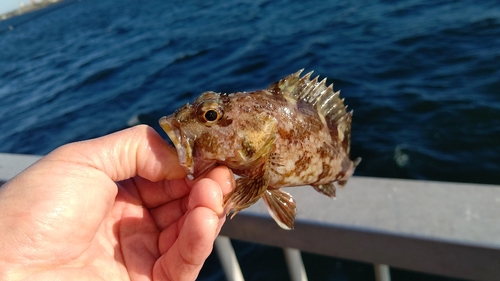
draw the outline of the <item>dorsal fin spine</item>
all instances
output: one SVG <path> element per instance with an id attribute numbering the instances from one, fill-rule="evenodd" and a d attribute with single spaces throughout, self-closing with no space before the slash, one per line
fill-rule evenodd
<path id="1" fill-rule="evenodd" d="M 297 100 L 302 100 L 312 105 L 317 110 L 319 114 L 323 115 L 328 122 L 336 122 L 349 121 L 342 118 L 348 114 L 344 105 L 344 99 L 340 99 L 340 91 L 334 92 L 332 83 L 326 87 L 326 77 L 318 83 L 319 75 L 312 79 L 311 78 L 313 71 L 307 73 L 301 77 L 300 76 L 304 69 L 302 69 L 282 79 L 276 83 L 270 86 L 270 88 L 279 89 L 279 93 Z"/>
<path id="2" fill-rule="evenodd" d="M 326 78 L 324 78 L 324 79 L 315 85 L 310 96 L 309 101 L 313 106 L 316 106 L 317 102 L 322 95 L 325 94 L 325 89 L 327 89 L 326 84 Z"/>
<path id="3" fill-rule="evenodd" d="M 327 86 L 329 87 L 325 87 L 325 88 L 317 98 L 314 105 L 315 107 L 324 112 L 327 108 L 325 108 L 325 107 L 331 99 L 334 99 L 339 93 L 339 91 L 335 92 L 333 92 L 333 86 L 331 85 Z M 328 91 L 330 91 L 334 94 L 328 94 Z"/>
<path id="4" fill-rule="evenodd" d="M 298 97 L 303 100 L 306 101 L 306 99 L 307 89 L 310 84 L 310 76 L 311 76 L 313 72 L 311 71 L 302 77 L 299 81 L 298 90 L 299 90 Z"/>
<path id="5" fill-rule="evenodd" d="M 316 86 L 318 83 L 318 76 L 317 76 L 306 85 L 303 95 L 303 99 L 310 104 L 315 93 Z"/>
<path id="6" fill-rule="evenodd" d="M 338 92 L 335 92 L 331 95 L 322 95 L 320 100 L 319 101 L 319 105 L 316 107 L 320 110 L 326 115 L 328 115 L 336 106 L 337 105 L 333 105 L 333 106 L 330 104 L 332 100 L 337 99 L 340 93 L 340 91 L 336 91 Z M 328 88 L 329 89 L 333 92 L 333 88 L 331 84 Z"/>
<path id="7" fill-rule="evenodd" d="M 332 83 L 326 87 L 326 77 L 318 83 L 319 75 L 311 80 L 312 71 L 301 77 L 300 76 L 304 69 L 302 69 L 290 75 L 271 85 L 269 88 L 274 94 L 278 94 L 286 96 L 296 100 L 301 100 L 313 106 L 319 114 L 323 116 L 330 130 L 332 136 L 339 137 L 347 151 L 349 153 L 352 116 L 352 111 L 348 112 L 344 103 L 344 99 L 340 97 L 340 91 L 334 92 Z"/>

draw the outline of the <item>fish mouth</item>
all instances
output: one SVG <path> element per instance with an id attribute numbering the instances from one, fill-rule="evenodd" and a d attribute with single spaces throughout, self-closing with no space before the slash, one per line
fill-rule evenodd
<path id="1" fill-rule="evenodd" d="M 189 177 L 193 178 L 194 170 L 193 156 L 192 153 L 193 152 L 192 145 L 193 141 L 185 133 L 180 127 L 180 123 L 176 118 L 164 116 L 159 120 L 159 124 L 166 133 L 171 140 L 175 147 L 177 151 L 179 163 L 185 170 Z"/>

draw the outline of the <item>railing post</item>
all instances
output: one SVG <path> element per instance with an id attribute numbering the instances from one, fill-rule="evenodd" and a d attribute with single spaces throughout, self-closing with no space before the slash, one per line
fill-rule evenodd
<path id="1" fill-rule="evenodd" d="M 391 281 L 390 273 L 390 269 L 388 265 L 384 264 L 374 264 L 374 268 L 376 281 Z"/>
<path id="2" fill-rule="evenodd" d="M 302 259 L 300 251 L 301 250 L 289 248 L 283 248 L 286 262 L 287 262 L 287 265 L 290 277 L 292 281 L 308 281 L 304 265 Z"/>
<path id="3" fill-rule="evenodd" d="M 233 248 L 230 241 L 230 238 L 223 236 L 218 236 L 215 241 L 215 248 L 220 259 L 227 281 L 244 281 L 244 279 L 237 259 Z"/>

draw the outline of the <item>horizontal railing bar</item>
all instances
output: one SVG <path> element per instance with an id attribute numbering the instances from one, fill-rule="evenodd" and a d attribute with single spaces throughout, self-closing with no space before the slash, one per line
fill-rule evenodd
<path id="1" fill-rule="evenodd" d="M 399 268 L 460 278 L 478 280 L 496 280 L 500 274 L 500 250 L 481 247 L 447 243 L 429 240 L 412 238 L 396 235 L 391 235 L 353 229 L 349 229 L 299 223 L 294 230 L 287 233 L 272 230 L 274 222 L 264 217 L 252 217 L 244 212 L 241 216 L 225 223 L 221 234 L 235 239 L 279 247 L 292 247 L 307 252 L 372 263 L 382 263 Z"/>
<path id="2" fill-rule="evenodd" d="M 13 177 L 20 172 L 41 158 L 41 156 L 32 155 L 14 154 L 4 153 L 0 153 L 0 181 L 5 181 Z"/>
<path id="3" fill-rule="evenodd" d="M 337 199 L 333 201 L 322 195 L 317 193 L 310 187 L 286 188 L 296 198 L 298 211 L 295 229 L 291 231 L 284 231 L 276 225 L 261 202 L 241 212 L 233 219 L 226 222 L 221 234 L 236 239 L 275 246 L 296 248 L 303 251 L 378 264 L 386 264 L 400 268 L 475 280 L 497 280 L 500 275 L 500 227 L 500 186 L 405 180 L 354 177 L 348 182 L 347 186 L 337 192 Z"/>

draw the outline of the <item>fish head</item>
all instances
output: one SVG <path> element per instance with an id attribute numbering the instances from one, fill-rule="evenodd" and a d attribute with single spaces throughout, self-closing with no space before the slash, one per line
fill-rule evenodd
<path id="1" fill-rule="evenodd" d="M 206 92 L 197 98 L 193 104 L 186 104 L 171 115 L 163 117 L 159 120 L 161 126 L 171 140 L 177 151 L 179 163 L 183 167 L 190 178 L 195 177 L 212 167 L 232 154 L 228 145 L 228 140 L 232 139 L 231 119 L 228 118 L 228 107 L 227 96 L 212 92 Z"/>
<path id="2" fill-rule="evenodd" d="M 179 109 L 170 116 L 162 117 L 159 122 L 161 126 L 172 141 L 177 151 L 180 165 L 184 168 L 190 178 L 196 177 L 205 171 L 218 164 L 226 165 L 239 175 L 245 174 L 248 170 L 264 161 L 274 142 L 276 132 L 277 120 L 265 112 L 255 112 L 249 109 L 253 108 L 259 95 L 249 95 L 241 93 L 229 94 L 221 94 L 213 92 L 204 92 L 192 104 L 187 104 Z"/>

